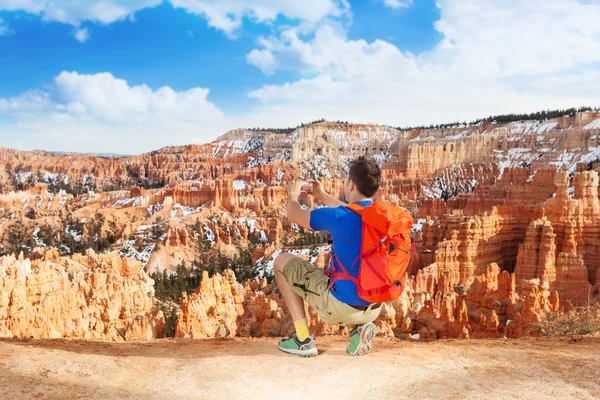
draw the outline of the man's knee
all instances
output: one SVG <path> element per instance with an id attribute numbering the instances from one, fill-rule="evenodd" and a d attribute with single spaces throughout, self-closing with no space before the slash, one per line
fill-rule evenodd
<path id="1" fill-rule="evenodd" d="M 277 271 L 283 272 L 285 265 L 292 259 L 296 257 L 295 255 L 285 252 L 287 253 L 282 253 L 278 256 L 276 258 L 274 261 L 274 269 Z"/>

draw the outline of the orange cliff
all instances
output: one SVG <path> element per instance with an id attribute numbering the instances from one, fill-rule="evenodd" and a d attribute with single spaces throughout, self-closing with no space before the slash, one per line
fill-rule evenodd
<path id="1" fill-rule="evenodd" d="M 529 225 L 524 243 L 520 245 L 515 269 L 515 273 L 517 281 L 539 278 L 540 280 L 552 283 L 556 280 L 556 251 L 555 236 L 551 223 L 545 217 L 532 221 Z"/>
<path id="2" fill-rule="evenodd" d="M 495 262 L 508 271 L 515 271 L 518 281 L 533 279 L 538 279 L 556 288 L 564 299 L 563 305 L 581 305 L 588 297 L 593 285 L 597 285 L 596 281 L 600 264 L 600 201 L 598 197 L 598 175 L 595 171 L 576 172 L 573 179 L 574 187 L 572 199 L 568 192 L 569 178 L 567 172 L 559 171 L 555 176 L 556 195 L 541 204 L 525 206 L 494 206 L 491 212 L 481 216 L 445 215 L 436 223 L 432 221 L 423 225 L 420 262 L 421 267 L 434 263 L 440 271 L 447 274 L 452 284 L 462 284 L 475 275 L 481 274 L 488 264 Z"/>
<path id="3" fill-rule="evenodd" d="M 413 140 L 408 146 L 398 146 L 395 156 L 388 161 L 390 166 L 395 165 L 397 172 L 407 178 L 427 178 L 439 170 L 464 163 L 493 161 L 492 155 L 497 141 L 497 135 L 476 135 L 471 136 L 452 141 L 444 141 L 428 139 L 423 142 Z"/>
<path id="4" fill-rule="evenodd" d="M 537 280 L 523 281 L 519 289 L 515 282 L 515 275 L 502 270 L 495 264 L 490 264 L 482 275 L 475 276 L 464 285 L 456 288 L 451 286 L 444 273 L 432 266 L 419 272 L 418 276 L 409 278 L 404 294 L 393 302 L 383 304 L 381 314 L 375 322 L 380 329 L 380 336 L 408 338 L 412 334 L 418 333 L 421 339 L 487 337 L 517 337 L 535 332 L 540 321 L 547 315 L 559 309 L 559 296 L 556 291 L 551 292 Z M 232 337 L 236 336 L 269 337 L 286 336 L 294 331 L 293 323 L 284 302 L 279 295 L 265 293 L 270 290 L 265 280 L 252 280 L 243 285 L 236 282 L 233 272 L 229 270 L 209 278 L 205 272 L 201 284 L 192 295 L 182 294 L 181 310 L 176 327 L 176 337 L 193 338 Z M 307 307 L 307 319 L 313 333 L 318 335 L 343 333 L 340 326 L 325 324 L 313 310 Z"/>
<path id="5" fill-rule="evenodd" d="M 129 340 L 145 340 L 164 336 L 165 322 L 162 312 L 153 310 L 153 281 L 142 271 L 140 262 L 119 257 L 117 253 L 97 255 L 89 249 L 86 256 L 76 254 L 71 259 L 60 257 L 56 251 L 48 250 L 43 259 L 33 261 L 8 255 L 0 258 L 0 337 L 39 338 L 60 338 L 116 341 Z"/>
<path id="6" fill-rule="evenodd" d="M 427 223 L 423 225 L 422 240 L 420 247 L 421 253 L 419 259 L 421 267 L 436 263 L 440 271 L 447 272 L 453 284 L 464 284 L 467 280 L 475 275 L 482 274 L 490 263 L 497 263 L 505 269 L 512 271 L 517 257 L 519 245 L 523 242 L 530 220 L 539 216 L 540 210 L 525 207 L 494 207 L 491 213 L 481 216 L 446 215 L 438 223 Z"/>
<path id="7" fill-rule="evenodd" d="M 563 173 L 557 174 L 557 197 L 547 200 L 546 207 L 548 218 L 556 227 L 558 252 L 582 254 L 589 273 L 589 278 L 593 277 L 600 266 L 600 200 L 598 196 L 598 173 L 591 171 L 575 173 L 573 180 L 574 188 L 573 199 L 569 198 L 567 191 L 568 177 Z"/>
<path id="8" fill-rule="evenodd" d="M 3 194 L 9 192 L 12 178 L 38 177 L 69 182 L 90 182 L 99 191 L 141 183 L 147 187 L 170 186 L 189 180 L 233 180 L 246 178 L 252 182 L 262 181 L 269 186 L 301 176 L 305 178 L 315 174 L 330 178 L 342 178 L 348 161 L 359 155 L 374 156 L 386 171 L 386 178 L 393 176 L 398 179 L 425 179 L 433 177 L 439 171 L 465 164 L 483 165 L 490 163 L 511 167 L 526 165 L 534 170 L 554 165 L 558 162 L 566 164 L 570 172 L 576 172 L 572 163 L 593 161 L 594 149 L 600 145 L 600 129 L 589 123 L 600 118 L 599 112 L 584 112 L 572 117 L 565 117 L 540 123 L 536 121 L 521 121 L 504 124 L 485 123 L 475 126 L 464 127 L 400 130 L 386 126 L 323 122 L 302 126 L 288 133 L 276 133 L 264 131 L 232 130 L 209 144 L 166 147 L 146 154 L 131 156 L 97 157 L 92 155 L 70 154 L 61 155 L 42 151 L 25 152 L 11 149 L 0 149 L 0 182 Z M 565 151 L 574 155 L 565 162 L 561 156 Z"/>
<path id="9" fill-rule="evenodd" d="M 417 218 L 440 217 L 445 214 L 453 214 L 458 213 L 462 215 L 476 216 L 491 212 L 494 207 L 505 206 L 512 206 L 537 205 L 543 203 L 555 193 L 557 189 L 555 178 L 557 173 L 556 168 L 541 167 L 532 172 L 532 170 L 519 167 L 515 168 L 506 168 L 502 171 L 495 167 L 490 173 L 485 173 L 485 163 L 480 170 L 463 180 L 475 179 L 480 178 L 472 193 L 461 193 L 446 200 L 440 198 L 424 199 L 417 213 Z M 449 177 L 446 182 L 460 181 L 461 177 L 454 174 Z M 464 165 L 459 167 L 465 170 L 467 166 Z M 497 175 L 501 172 L 501 176 L 497 179 Z"/>
<path id="10" fill-rule="evenodd" d="M 263 211 L 268 207 L 278 206 L 284 203 L 287 198 L 287 189 L 282 186 L 268 187 L 264 186 L 252 187 L 244 182 L 238 185 L 232 180 L 210 181 L 196 182 L 195 181 L 180 183 L 169 188 L 148 190 L 137 187 L 130 188 L 130 198 L 139 197 L 144 198 L 144 204 L 152 205 L 156 204 L 167 205 L 177 204 L 194 208 L 212 206 L 224 209 L 234 213 L 247 209 L 258 213 Z"/>
<path id="11" fill-rule="evenodd" d="M 38 218 L 50 216 L 58 216 L 61 210 L 67 203 L 72 201 L 75 198 L 61 189 L 57 194 L 49 193 L 47 185 L 43 183 L 38 183 L 24 191 L 16 192 L 12 191 L 5 195 L 0 194 L 0 217 L 10 212 L 14 212 L 16 218 L 22 218 L 27 211 L 32 211 L 34 216 Z"/>

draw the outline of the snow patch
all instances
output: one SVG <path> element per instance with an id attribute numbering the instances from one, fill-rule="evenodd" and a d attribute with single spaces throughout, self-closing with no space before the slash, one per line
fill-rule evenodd
<path id="1" fill-rule="evenodd" d="M 136 239 L 130 239 L 125 242 L 122 247 L 119 253 L 120 253 L 121 257 L 131 257 L 136 259 L 142 263 L 144 269 L 151 255 L 155 248 L 156 244 L 154 243 L 146 247 L 139 253 L 134 247 Z"/>
<path id="2" fill-rule="evenodd" d="M 154 204 L 156 205 L 152 205 L 148 207 L 148 209 L 150 216 L 151 216 L 163 209 L 163 205 L 159 203 Z"/>
<path id="3" fill-rule="evenodd" d="M 240 179 L 233 181 L 233 189 L 236 190 L 242 190 L 246 189 L 246 183 L 244 180 Z"/>
<path id="4" fill-rule="evenodd" d="M 546 122 L 544 123 L 543 123 L 538 127 L 537 132 L 539 134 L 552 130 L 556 128 L 558 124 L 558 122 Z"/>
<path id="5" fill-rule="evenodd" d="M 184 217 L 189 215 L 192 214 L 200 212 L 205 206 L 205 205 L 195 208 L 187 206 L 179 205 L 181 204 L 176 203 L 173 207 L 170 213 L 170 218 L 175 218 L 176 215 L 178 210 L 182 210 L 183 215 Z"/>
<path id="6" fill-rule="evenodd" d="M 74 241 L 81 242 L 82 240 L 82 236 L 77 231 L 72 229 L 70 231 L 68 227 L 65 227 L 65 233 L 73 238 Z"/>
<path id="7" fill-rule="evenodd" d="M 35 229 L 32 234 L 33 237 L 37 247 L 46 247 L 46 245 L 38 236 L 40 229 L 39 227 Z"/>
<path id="8" fill-rule="evenodd" d="M 262 278 L 266 276 L 273 276 L 273 265 L 275 260 L 283 251 L 283 249 L 277 249 L 269 258 L 265 260 L 262 258 L 257 260 L 256 264 L 259 278 Z M 285 251 L 292 254 L 299 256 L 303 256 L 303 258 L 310 258 L 309 261 L 311 263 L 315 263 L 317 259 L 317 255 L 320 253 L 329 251 L 331 246 L 327 245 L 326 246 L 322 246 L 312 249 L 307 248 L 303 249 L 289 249 Z"/>
<path id="9" fill-rule="evenodd" d="M 595 120 L 588 124 L 583 127 L 584 130 L 595 129 L 600 129 L 600 119 L 595 119 Z"/>
<path id="10" fill-rule="evenodd" d="M 329 130 L 328 134 L 329 138 L 336 144 L 339 149 L 343 148 L 345 146 L 346 142 L 346 137 L 347 133 L 344 131 Z"/>
<path id="11" fill-rule="evenodd" d="M 426 221 L 426 219 L 419 219 L 413 223 L 412 227 L 412 231 L 415 232 L 421 232 Z"/>
<path id="12" fill-rule="evenodd" d="M 446 140 L 458 140 L 464 138 L 468 136 L 468 130 L 465 130 L 455 135 L 447 136 L 442 139 Z"/>
<path id="13" fill-rule="evenodd" d="M 390 157 L 391 157 L 389 153 L 385 152 L 383 153 L 375 153 L 373 154 L 373 158 L 375 159 L 380 166 L 384 163 L 388 161 Z"/>
<path id="14" fill-rule="evenodd" d="M 278 183 L 282 183 L 281 182 L 285 174 L 285 171 L 280 167 L 279 166 L 277 174 L 277 178 L 276 178 Z"/>
<path id="15" fill-rule="evenodd" d="M 211 248 L 213 247 L 215 240 L 216 237 L 214 233 L 208 226 L 204 226 L 203 228 L 205 233 L 206 239 L 210 241 L 211 243 Z"/>

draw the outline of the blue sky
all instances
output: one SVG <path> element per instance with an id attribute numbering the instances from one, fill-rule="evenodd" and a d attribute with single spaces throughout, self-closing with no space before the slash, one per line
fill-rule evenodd
<path id="1" fill-rule="evenodd" d="M 133 21 L 129 19 L 118 21 L 107 27 L 85 22 L 91 32 L 90 37 L 83 45 L 72 37 L 73 27 L 64 24 L 41 21 L 39 17 L 20 12 L 0 12 L 0 17 L 16 33 L 0 38 L 0 54 L 8 55 L 7 62 L 0 65 L 0 76 L 11 76 L 0 88 L 0 97 L 16 96 L 34 85 L 42 86 L 63 71 L 76 71 L 87 74 L 109 72 L 133 85 L 145 84 L 154 89 L 165 86 L 181 91 L 196 86 L 212 88 L 209 99 L 224 110 L 243 110 L 251 102 L 243 94 L 264 84 L 280 84 L 302 75 L 291 71 L 281 71 L 271 76 L 266 76 L 254 66 L 247 63 L 245 56 L 254 48 L 259 37 L 276 33 L 278 26 L 291 22 L 280 16 L 271 26 L 246 20 L 243 27 L 232 40 L 222 31 L 209 27 L 203 18 L 190 14 L 167 3 L 137 12 Z M 443 38 L 432 25 L 440 16 L 434 1 L 420 2 L 409 8 L 392 10 L 382 2 L 368 0 L 351 2 L 354 13 L 348 32 L 348 38 L 369 40 L 384 39 L 395 44 L 402 50 L 418 53 L 432 48 Z"/>
<path id="2" fill-rule="evenodd" d="M 599 104 L 598 82 L 600 58 L 600 3 L 565 0 L 559 7 L 535 0 L 526 6 L 499 1 L 417 0 L 293 0 L 280 4 L 267 0 L 222 2 L 210 0 L 137 0 L 87 1 L 0 0 L 0 146 L 30 149 L 139 153 L 170 144 L 205 143 L 232 128 L 258 126 L 289 126 L 321 117 L 401 126 L 469 119 L 504 112 L 518 112 L 549 108 Z"/>

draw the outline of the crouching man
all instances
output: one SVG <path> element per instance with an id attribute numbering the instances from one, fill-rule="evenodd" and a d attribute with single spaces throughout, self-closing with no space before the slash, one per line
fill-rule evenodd
<path id="1" fill-rule="evenodd" d="M 308 357 L 318 355 L 314 337 L 310 334 L 304 310 L 304 300 L 316 310 L 325 323 L 349 326 L 350 332 L 350 342 L 347 347 L 347 353 L 351 355 L 366 355 L 371 349 L 371 343 L 377 332 L 377 328 L 373 323 L 381 311 L 381 304 L 371 304 L 358 297 L 356 284 L 351 280 L 335 280 L 332 286 L 328 274 L 306 261 L 290 253 L 283 253 L 275 259 L 274 266 L 276 282 L 290 312 L 296 331 L 292 337 L 280 340 L 278 347 L 282 352 Z M 359 263 L 355 263 L 361 251 L 362 229 L 361 217 L 350 209 L 346 208 L 347 204 L 324 192 L 321 182 L 313 181 L 313 196 L 327 207 L 311 210 L 302 209 L 298 201 L 301 191 L 302 182 L 293 182 L 289 184 L 287 213 L 290 221 L 302 227 L 318 231 L 326 231 L 330 234 L 335 253 L 335 257 L 329 267 L 329 275 L 335 269 L 340 270 L 338 263 L 346 267 L 348 273 L 354 277 L 358 276 Z M 350 163 L 349 173 L 344 183 L 345 200 L 350 204 L 357 203 L 365 207 L 372 203 L 381 183 L 381 170 L 374 160 L 361 157 Z"/>

